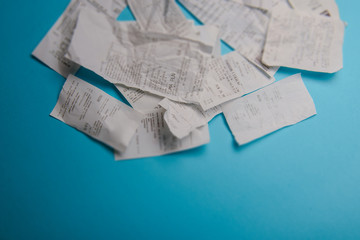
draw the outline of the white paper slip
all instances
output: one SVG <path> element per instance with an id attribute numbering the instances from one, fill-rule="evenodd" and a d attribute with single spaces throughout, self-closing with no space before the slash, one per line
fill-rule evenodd
<path id="1" fill-rule="evenodd" d="M 274 81 L 274 77 L 269 77 L 261 70 L 258 67 L 251 63 L 238 52 L 234 51 L 219 58 L 211 59 L 209 66 L 209 70 L 204 83 L 204 90 L 200 94 L 200 104 L 203 110 L 207 110 L 226 102 L 263 87 L 270 84 Z"/>
<path id="2" fill-rule="evenodd" d="M 174 0 L 128 0 L 128 3 L 135 18 L 141 29 L 152 32 L 170 33 L 180 35 L 182 35 L 187 32 L 192 28 L 193 22 L 186 19 L 186 18 L 177 5 Z"/>
<path id="3" fill-rule="evenodd" d="M 136 131 L 140 123 L 143 118 L 142 114 L 129 107 L 125 104 L 112 97 L 101 90 L 82 80 L 70 74 L 62 89 L 57 103 L 50 115 L 55 118 L 73 127 L 95 139 L 119 151 L 125 151 Z"/>
<path id="4" fill-rule="evenodd" d="M 282 9 L 290 9 L 292 8 L 289 3 L 288 0 L 272 0 L 272 11 Z"/>
<path id="5" fill-rule="evenodd" d="M 340 18 L 338 7 L 335 1 L 333 0 L 289 0 L 290 5 L 295 9 L 298 10 L 302 11 L 311 12 L 322 15 L 327 16 L 338 18 Z"/>
<path id="6" fill-rule="evenodd" d="M 130 87 L 140 89 L 147 92 L 181 102 L 188 102 L 189 97 L 195 93 L 202 90 L 202 85 L 205 74 L 207 70 L 207 64 L 213 51 L 213 47 L 199 41 L 195 41 L 172 35 L 157 33 L 150 33 L 141 31 L 136 23 L 128 23 L 115 21 L 101 14 L 88 10 L 82 10 L 79 15 L 77 24 L 68 52 L 67 57 L 80 65 L 93 71 L 107 80 L 115 84 L 120 84 Z"/>
<path id="7" fill-rule="evenodd" d="M 180 0 L 180 2 L 200 20 L 205 24 L 214 25 L 220 27 L 220 36 L 225 42 L 259 67 L 269 75 L 273 77 L 278 68 L 269 68 L 256 59 L 261 59 L 263 49 L 269 20 L 269 15 L 263 11 L 259 9 L 252 8 L 237 2 L 225 0 Z"/>
<path id="8" fill-rule="evenodd" d="M 164 98 L 159 96 L 148 93 L 141 90 L 127 87 L 120 85 L 115 84 L 115 86 L 125 98 L 134 109 L 140 112 L 144 113 L 154 109 L 159 105 L 159 102 Z"/>
<path id="9" fill-rule="evenodd" d="M 130 144 L 125 152 L 115 152 L 115 160 L 122 160 L 157 156 L 186 150 L 206 144 L 210 141 L 209 131 L 207 125 L 194 130 L 190 135 L 182 139 L 179 139 L 172 135 L 163 118 L 165 110 L 161 108 L 147 113 Z"/>
<path id="10" fill-rule="evenodd" d="M 341 20 L 313 14 L 292 10 L 285 11 L 283 10 L 274 12 L 270 22 L 262 60 L 266 65 L 273 66 L 283 66 L 311 71 L 331 73 L 338 71 L 343 67 L 343 55 L 342 51 L 344 32 L 344 24 Z"/>
<path id="11" fill-rule="evenodd" d="M 316 110 L 313 101 L 306 88 L 301 78 L 301 74 L 296 74 L 273 84 L 255 92 L 222 105 L 224 115 L 232 133 L 239 145 L 243 145 L 284 127 L 295 124 L 316 114 Z"/>
<path id="12" fill-rule="evenodd" d="M 242 0 L 243 4 L 244 4 L 248 6 L 261 9 L 266 10 L 268 11 L 272 9 L 273 3 L 273 1 L 271 0 Z"/>
<path id="13" fill-rule="evenodd" d="M 188 135 L 197 128 L 206 124 L 217 115 L 222 112 L 220 106 L 214 107 L 206 111 L 203 111 L 200 106 L 193 104 L 188 104 L 180 103 L 169 100 L 165 98 L 158 104 L 163 107 L 166 111 L 164 115 L 165 122 L 166 122 L 172 134 L 178 138 L 181 139 Z"/>
<path id="14" fill-rule="evenodd" d="M 70 61 L 64 57 L 70 43 L 77 19 L 80 10 L 85 7 L 91 8 L 103 14 L 115 19 L 126 6 L 125 0 L 72 0 L 64 12 L 42 40 L 33 52 L 32 55 L 57 72 L 66 78 L 70 74 L 74 74 L 79 69 L 79 65 Z"/>

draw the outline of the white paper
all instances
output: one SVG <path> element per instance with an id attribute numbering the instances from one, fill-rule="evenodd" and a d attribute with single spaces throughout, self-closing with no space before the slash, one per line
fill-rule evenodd
<path id="1" fill-rule="evenodd" d="M 273 5 L 273 1 L 271 0 L 233 0 L 240 3 L 242 3 L 248 6 L 265 10 L 271 10 Z"/>
<path id="2" fill-rule="evenodd" d="M 200 20 L 205 24 L 215 25 L 221 29 L 220 36 L 223 40 L 233 48 L 238 51 L 249 60 L 260 67 L 270 76 L 274 76 L 278 68 L 270 68 L 259 61 L 261 58 L 264 45 L 269 20 L 269 16 L 261 10 L 249 7 L 237 2 L 225 0 L 180 0 L 180 2 Z"/>
<path id="3" fill-rule="evenodd" d="M 288 0 L 272 0 L 272 11 L 277 10 L 283 9 L 285 10 L 290 9 L 292 8 L 289 3 Z"/>
<path id="4" fill-rule="evenodd" d="M 115 160 L 121 160 L 157 156 L 186 150 L 206 144 L 210 141 L 209 131 L 207 125 L 194 130 L 190 135 L 182 139 L 179 139 L 172 135 L 164 120 L 164 109 L 160 108 L 149 112 L 143 120 L 135 135 L 126 151 L 121 153 L 117 152 L 115 154 Z"/>
<path id="5" fill-rule="evenodd" d="M 167 99 L 164 99 L 159 103 L 166 111 L 164 115 L 164 118 L 172 134 L 178 138 L 181 139 L 188 135 L 197 128 L 201 126 L 205 125 L 213 118 L 217 115 L 222 112 L 220 106 L 214 107 L 204 112 L 198 105 L 192 104 L 187 104 L 175 102 Z"/>
<path id="6" fill-rule="evenodd" d="M 83 10 L 79 15 L 77 26 L 66 56 L 75 62 L 93 71 L 112 83 L 126 85 L 124 86 L 140 89 L 147 92 L 181 102 L 188 102 L 191 95 L 202 90 L 203 79 L 207 69 L 207 64 L 213 51 L 213 47 L 201 42 L 170 35 L 149 33 L 141 31 L 135 23 L 127 23 L 114 21 L 100 14 L 87 10 Z"/>
<path id="7" fill-rule="evenodd" d="M 201 92 L 199 97 L 201 106 L 204 111 L 214 107 L 231 100 L 270 84 L 274 81 L 274 78 L 266 76 L 263 71 L 259 70 L 259 68 L 251 63 L 238 52 L 234 51 L 219 58 L 216 58 L 210 61 L 208 74 L 206 76 L 206 80 L 204 83 L 204 90 Z"/>
<path id="8" fill-rule="evenodd" d="M 72 0 L 64 12 L 42 40 L 33 52 L 32 55 L 57 72 L 66 78 L 70 74 L 74 74 L 79 69 L 79 65 L 65 58 L 64 57 L 70 43 L 77 19 L 80 10 L 86 7 L 91 8 L 105 15 L 115 19 L 126 6 L 125 0 Z"/>
<path id="9" fill-rule="evenodd" d="M 138 89 L 131 88 L 116 84 L 115 86 L 121 93 L 133 108 L 138 111 L 144 113 L 154 109 L 159 105 L 159 102 L 164 98 L 159 96 L 148 93 Z"/>
<path id="10" fill-rule="evenodd" d="M 335 1 L 333 0 L 289 0 L 289 2 L 293 8 L 297 10 L 310 12 L 326 16 L 332 16 L 330 17 L 340 18 L 338 7 Z"/>
<path id="11" fill-rule="evenodd" d="M 301 74 L 297 74 L 282 80 L 255 92 L 225 104 L 222 107 L 224 115 L 234 137 L 239 145 L 243 145 L 277 130 L 286 126 L 295 124 L 316 114 L 316 110 L 313 101 L 306 88 L 301 78 Z"/>
<path id="12" fill-rule="evenodd" d="M 269 27 L 266 43 L 262 60 L 266 65 L 273 66 L 282 66 L 312 71 L 332 73 L 341 70 L 343 58 L 342 50 L 344 33 L 344 24 L 341 20 L 318 15 L 310 14 L 303 12 L 293 10 L 274 12 Z"/>
<path id="13" fill-rule="evenodd" d="M 174 0 L 128 0 L 128 3 L 135 18 L 137 22 L 140 26 L 142 30 L 153 32 L 170 33 L 178 35 L 182 35 L 187 32 L 191 30 L 193 24 L 192 21 L 188 21 L 177 5 Z"/>
<path id="14" fill-rule="evenodd" d="M 50 115 L 88 135 L 98 140 L 119 151 L 125 151 L 131 140 L 143 117 L 143 115 L 129 107 L 125 104 L 112 97 L 101 90 L 82 80 L 70 74 L 63 87 L 56 105 Z"/>
<path id="15" fill-rule="evenodd" d="M 157 107 L 159 103 L 164 97 L 145 92 L 139 89 L 131 88 L 121 85 L 115 84 L 116 88 L 120 91 L 134 109 L 141 112 L 147 112 Z M 215 56 L 221 56 L 221 52 L 219 34 L 219 29 L 210 25 L 205 26 L 194 26 L 191 32 L 184 33 L 183 37 L 206 43 L 206 45 L 212 46 L 213 50 L 212 55 Z"/>

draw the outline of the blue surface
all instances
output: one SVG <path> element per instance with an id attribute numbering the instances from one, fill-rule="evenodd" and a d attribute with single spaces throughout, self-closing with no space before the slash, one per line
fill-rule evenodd
<path id="1" fill-rule="evenodd" d="M 42 0 L 27 1 L 3 1 L 0 10 L 1 37 L 0 92 L 1 107 L 0 168 L 0 240 L 27 239 L 265 239 L 360 239 L 360 141 L 359 60 L 359 1 L 338 0 L 341 16 L 349 25 L 346 30 L 344 49 L 344 69 L 335 74 L 323 74 L 302 72 L 305 83 L 316 104 L 318 115 L 295 126 L 283 129 L 243 147 L 237 147 L 222 116 L 218 116 L 210 123 L 211 143 L 197 149 L 167 156 L 120 162 L 115 162 L 111 151 L 79 132 L 49 116 L 64 82 L 62 77 L 32 58 L 30 54 L 67 5 L 67 0 L 48 1 Z M 82 70 L 78 75 L 120 99 L 116 90 L 108 83 L 86 70 Z M 280 79 L 299 71 L 282 68 L 276 77 Z M 128 13 L 119 18 L 127 19 L 132 16 Z"/>

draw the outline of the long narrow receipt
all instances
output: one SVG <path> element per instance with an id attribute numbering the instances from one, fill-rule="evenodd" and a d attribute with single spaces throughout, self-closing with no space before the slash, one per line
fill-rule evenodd
<path id="1" fill-rule="evenodd" d="M 179 139 L 172 135 L 165 122 L 163 117 L 165 109 L 159 108 L 147 113 L 130 144 L 125 152 L 115 152 L 115 160 L 121 160 L 157 156 L 186 150 L 206 144 L 210 141 L 209 131 L 207 125 L 196 129 L 188 136 L 182 139 Z"/>
<path id="2" fill-rule="evenodd" d="M 50 115 L 98 140 L 119 151 L 125 151 L 131 140 L 143 117 L 144 116 L 123 103 L 112 97 L 101 90 L 82 80 L 70 74 L 63 87 L 56 105 Z"/>
<path id="3" fill-rule="evenodd" d="M 341 69 L 343 65 L 342 63 L 343 57 L 342 51 L 344 32 L 344 23 L 340 20 L 293 10 L 281 10 L 273 13 L 269 26 L 266 42 L 262 59 L 264 63 L 270 66 L 282 66 L 312 71 L 332 73 Z"/>
<path id="4" fill-rule="evenodd" d="M 66 9 L 60 17 L 39 44 L 33 52 L 32 55 L 63 76 L 66 77 L 70 74 L 74 74 L 79 69 L 79 65 L 65 58 L 64 57 L 70 43 L 74 29 L 76 25 L 77 18 L 80 10 L 86 7 L 92 8 L 103 14 L 115 19 L 125 7 L 126 5 L 124 0 L 72 0 L 69 4 Z"/>
<path id="5" fill-rule="evenodd" d="M 289 77 L 248 95 L 225 104 L 222 107 L 226 119 L 234 137 L 239 145 L 243 145 L 277 130 L 286 126 L 295 124 L 316 114 L 316 110 L 313 101 L 306 88 L 301 78 L 300 73 Z"/>
<path id="6" fill-rule="evenodd" d="M 190 104 L 180 103 L 169 100 L 165 98 L 158 104 L 167 110 L 164 115 L 164 118 L 169 128 L 173 135 L 180 139 L 188 135 L 197 128 L 201 126 L 205 125 L 213 118 L 217 115 L 222 112 L 220 106 L 213 107 L 206 111 L 203 111 L 200 106 L 194 104 Z"/>
<path id="7" fill-rule="evenodd" d="M 77 24 L 68 52 L 67 57 L 86 68 L 90 69 L 110 82 L 124 85 L 128 87 L 136 88 L 177 101 L 185 102 L 189 99 L 189 95 L 193 94 L 201 90 L 204 75 L 207 70 L 207 63 L 213 50 L 213 47 L 200 42 L 178 37 L 173 35 L 148 33 L 140 30 L 136 24 L 132 23 L 123 23 L 115 21 L 93 11 L 88 10 L 84 10 L 80 12 Z"/>

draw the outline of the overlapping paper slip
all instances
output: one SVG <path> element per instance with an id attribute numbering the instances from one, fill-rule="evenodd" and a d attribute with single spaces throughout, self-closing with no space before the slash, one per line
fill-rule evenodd
<path id="1" fill-rule="evenodd" d="M 271 12 L 275 10 L 276 11 L 282 9 L 286 9 L 284 10 L 291 9 L 292 9 L 291 5 L 289 4 L 288 0 L 272 0 L 272 5 Z"/>
<path id="2" fill-rule="evenodd" d="M 289 77 L 248 95 L 225 104 L 222 106 L 223 112 L 234 137 L 239 145 L 243 145 L 277 130 L 286 126 L 295 124 L 316 114 L 316 110 L 313 101 L 306 88 L 301 78 L 300 73 Z"/>
<path id="3" fill-rule="evenodd" d="M 159 96 L 145 92 L 139 89 L 137 89 L 131 88 L 116 84 L 115 86 L 125 98 L 133 108 L 140 112 L 144 113 L 154 109 L 159 105 L 159 102 L 164 98 Z"/>
<path id="4" fill-rule="evenodd" d="M 77 25 L 66 57 L 82 66 L 91 70 L 111 82 L 139 89 L 180 102 L 188 102 L 192 95 L 202 90 L 202 83 L 207 70 L 207 64 L 213 51 L 213 47 L 201 42 L 171 35 L 157 33 L 157 34 L 145 32 L 141 31 L 135 23 L 125 23 L 112 20 L 101 14 L 88 10 L 82 10 L 79 15 Z"/>
<path id="5" fill-rule="evenodd" d="M 335 1 L 333 0 L 289 0 L 289 2 L 294 9 L 302 11 L 311 12 L 322 15 L 329 16 L 337 18 L 340 18 L 338 7 Z"/>
<path id="6" fill-rule="evenodd" d="M 267 38 L 262 61 L 269 66 L 282 66 L 312 71 L 331 73 L 341 70 L 343 57 L 342 51 L 344 32 L 344 23 L 338 19 L 292 10 L 287 11 L 273 12 L 269 26 Z"/>
<path id="7" fill-rule="evenodd" d="M 272 9 L 273 5 L 273 1 L 271 0 L 233 0 L 233 1 L 241 3 L 251 7 L 262 9 L 267 11 Z"/>
<path id="8" fill-rule="evenodd" d="M 127 100 L 133 108 L 141 112 L 146 112 L 153 109 L 158 106 L 159 102 L 163 99 L 163 97 L 149 93 L 139 89 L 132 88 L 117 84 L 114 84 L 117 88 Z M 217 28 L 208 24 L 207 26 L 194 26 L 193 31 L 184 36 L 185 37 L 203 42 L 210 46 L 212 45 L 213 49 L 212 55 L 219 57 L 221 56 L 220 51 L 221 51 L 220 46 L 219 32 Z"/>
<path id="9" fill-rule="evenodd" d="M 259 9 L 251 8 L 239 3 L 233 1 L 219 0 L 180 0 L 180 2 L 200 20 L 205 24 L 208 24 L 217 26 L 221 29 L 220 36 L 223 40 L 236 50 L 240 52 L 247 58 L 255 64 L 270 76 L 274 76 L 274 75 L 278 69 L 277 67 L 269 67 L 261 63 L 261 57 L 266 35 L 269 18 L 268 14 Z"/>
<path id="10" fill-rule="evenodd" d="M 80 10 L 86 7 L 91 8 L 105 15 L 115 19 L 126 6 L 125 0 L 72 0 L 64 12 L 49 31 L 32 53 L 35 57 L 54 70 L 66 78 L 70 74 L 74 74 L 79 69 L 79 65 L 65 58 L 64 57 L 70 43 L 77 19 Z"/>
<path id="11" fill-rule="evenodd" d="M 204 84 L 204 89 L 197 97 L 201 107 L 204 113 L 221 104 L 263 87 L 272 83 L 274 79 L 267 76 L 254 65 L 237 52 L 233 52 L 219 58 L 211 60 L 209 67 L 209 72 L 206 76 Z M 158 96 L 146 93 L 138 89 L 133 89 L 115 85 L 118 89 L 135 109 L 142 112 L 153 109 L 163 98 Z M 197 105 L 190 108 L 198 109 Z M 184 104 L 181 106 L 189 106 Z"/>
<path id="12" fill-rule="evenodd" d="M 193 27 L 193 22 L 186 19 L 186 18 L 177 5 L 174 0 L 128 0 L 128 3 L 135 17 L 138 24 L 140 25 L 141 29 L 152 32 L 170 33 L 178 35 L 182 35 L 187 32 L 191 31 L 192 25 Z"/>
<path id="13" fill-rule="evenodd" d="M 190 149 L 206 144 L 210 141 L 209 133 L 207 125 L 196 129 L 188 136 L 182 139 L 179 139 L 172 135 L 165 122 L 163 117 L 165 109 L 159 108 L 147 113 L 130 144 L 125 152 L 115 152 L 115 160 L 122 160 L 138 158 L 157 156 Z"/>
<path id="14" fill-rule="evenodd" d="M 159 103 L 166 111 L 164 115 L 165 122 L 166 122 L 172 134 L 178 138 L 181 139 L 188 135 L 197 128 L 201 126 L 205 125 L 213 118 L 217 115 L 222 112 L 220 106 L 214 107 L 204 112 L 198 105 L 190 104 L 179 103 L 166 99 L 164 99 Z"/>
<path id="15" fill-rule="evenodd" d="M 216 58 L 210 61 L 208 74 L 206 75 L 206 79 L 204 83 L 204 89 L 200 95 L 200 104 L 203 110 L 207 110 L 233 99 L 236 98 L 270 84 L 274 81 L 274 77 L 269 77 L 262 72 L 259 68 L 250 62 L 238 52 L 234 51 L 219 58 Z"/>
<path id="16" fill-rule="evenodd" d="M 119 151 L 125 151 L 141 122 L 144 115 L 138 112 L 99 89 L 84 81 L 70 74 L 63 87 L 56 105 L 51 114 L 51 116 L 85 133 L 91 137 L 96 139 Z"/>

